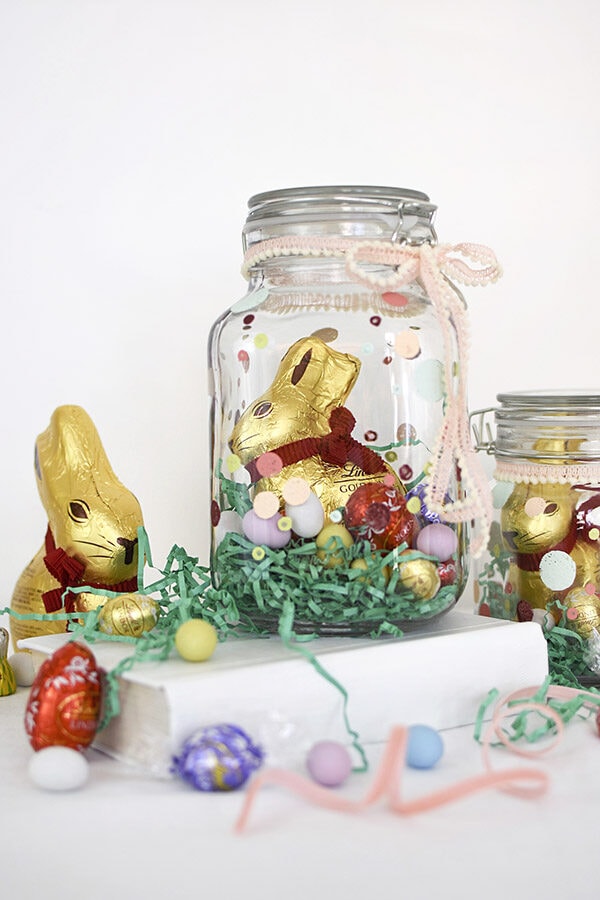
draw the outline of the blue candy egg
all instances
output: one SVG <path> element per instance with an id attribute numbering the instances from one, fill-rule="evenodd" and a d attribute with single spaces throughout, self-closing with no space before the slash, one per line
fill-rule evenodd
<path id="1" fill-rule="evenodd" d="M 220 724 L 200 729 L 192 734 L 184 743 L 179 756 L 173 758 L 173 771 L 197 790 L 206 791 L 226 791 L 235 789 L 244 784 L 252 773 L 262 765 L 264 753 L 240 727 L 229 724 Z"/>
<path id="2" fill-rule="evenodd" d="M 408 730 L 408 744 L 406 756 L 406 763 L 410 768 L 425 769 L 433 768 L 442 756 L 444 748 L 442 738 L 439 732 L 429 726 L 419 724 L 411 726 Z"/>

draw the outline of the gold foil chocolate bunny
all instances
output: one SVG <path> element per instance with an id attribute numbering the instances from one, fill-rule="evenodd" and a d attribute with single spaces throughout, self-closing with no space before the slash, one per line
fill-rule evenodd
<path id="1" fill-rule="evenodd" d="M 560 551 L 571 558 L 575 572 L 572 588 L 584 587 L 589 583 L 596 584 L 600 577 L 600 559 L 595 547 L 581 537 L 577 528 L 576 506 L 578 494 L 570 485 L 557 483 L 533 484 L 517 483 L 502 510 L 501 517 L 502 536 L 506 546 L 513 555 L 509 568 L 508 581 L 514 593 L 534 608 L 546 608 L 547 604 L 563 593 L 555 590 L 544 582 L 540 569 L 544 557 L 551 551 Z"/>
<path id="2" fill-rule="evenodd" d="M 85 586 L 112 591 L 135 591 L 137 587 L 137 530 L 143 523 L 140 506 L 134 495 L 122 485 L 113 472 L 93 422 L 81 406 L 59 406 L 52 415 L 49 427 L 37 438 L 35 449 L 35 473 L 39 494 L 48 518 L 48 527 L 43 545 L 19 578 L 12 597 L 12 609 L 19 614 L 55 613 L 63 609 L 62 594 L 70 587 Z M 11 630 L 13 641 L 43 633 L 55 633 L 67 630 L 65 620 L 21 620 L 11 616 Z M 84 610 L 83 594 L 71 593 L 66 595 L 64 607 L 67 611 Z M 89 606 L 102 604 L 105 598 L 87 593 Z"/>
<path id="3" fill-rule="evenodd" d="M 268 490 L 281 495 L 283 486 L 291 477 L 300 477 L 308 483 L 323 505 L 325 514 L 345 505 L 350 494 L 364 482 L 381 482 L 386 474 L 394 473 L 377 454 L 350 436 L 356 420 L 344 405 L 359 375 L 360 361 L 352 355 L 334 350 L 315 335 L 301 339 L 292 345 L 284 356 L 270 387 L 248 407 L 235 426 L 229 443 L 232 451 L 247 468 L 259 491 Z M 277 455 L 283 467 L 278 474 L 268 474 L 261 465 L 261 456 L 268 453 Z"/>

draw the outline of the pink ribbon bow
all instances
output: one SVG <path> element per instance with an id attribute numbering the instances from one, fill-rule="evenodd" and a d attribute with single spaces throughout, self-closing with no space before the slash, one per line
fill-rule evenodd
<path id="1" fill-rule="evenodd" d="M 471 546 L 473 557 L 479 556 L 487 544 L 492 516 L 492 503 L 487 479 L 472 444 L 468 422 L 466 393 L 469 339 L 464 300 L 450 280 L 475 287 L 496 281 L 502 273 L 492 249 L 471 243 L 432 246 L 428 242 L 417 246 L 381 241 L 356 243 L 346 251 L 346 267 L 349 274 L 362 282 L 381 289 L 399 288 L 415 281 L 422 283 L 433 306 L 442 330 L 445 351 L 444 368 L 447 403 L 443 424 L 434 449 L 424 499 L 429 508 L 452 523 L 478 521 L 480 529 Z M 447 492 L 455 471 L 464 489 L 464 496 L 448 501 Z M 370 265 L 389 266 L 393 271 L 386 275 L 377 275 L 364 268 Z M 454 335 L 459 359 L 458 371 L 454 372 Z"/>

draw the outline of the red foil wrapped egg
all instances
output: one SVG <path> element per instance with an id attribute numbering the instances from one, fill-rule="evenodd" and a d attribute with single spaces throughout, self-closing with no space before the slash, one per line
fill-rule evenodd
<path id="1" fill-rule="evenodd" d="M 404 495 L 394 486 L 383 483 L 365 483 L 357 488 L 351 496 L 345 508 L 345 525 L 355 538 L 363 537 L 369 540 L 374 549 L 390 550 L 405 542 L 409 547 L 416 528 L 416 518 L 406 507 Z"/>
<path id="2" fill-rule="evenodd" d="M 33 683 L 25 712 L 25 728 L 34 751 L 51 746 L 65 746 L 77 750 L 84 750 L 93 740 L 99 724 L 101 701 L 101 678 L 94 656 L 87 647 L 76 642 L 70 642 L 59 649 L 42 664 Z"/>

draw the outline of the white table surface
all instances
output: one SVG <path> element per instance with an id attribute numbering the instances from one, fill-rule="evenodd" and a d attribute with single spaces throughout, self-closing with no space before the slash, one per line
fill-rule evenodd
<path id="1" fill-rule="evenodd" d="M 599 896 L 597 864 L 600 829 L 600 740 L 591 719 L 570 723 L 561 744 L 531 765 L 542 768 L 551 777 L 547 793 L 539 799 L 518 799 L 496 790 L 487 790 L 438 809 L 410 817 L 391 814 L 383 801 L 355 816 L 316 808 L 278 787 L 260 793 L 246 832 L 237 836 L 232 829 L 243 799 L 241 793 L 201 794 L 179 781 L 158 781 L 90 749 L 90 777 L 86 787 L 71 793 L 42 792 L 29 782 L 27 767 L 32 754 L 22 723 L 28 688 L 20 688 L 15 695 L 0 699 L 0 809 L 3 815 L 0 842 L 0 897 L 5 898 L 107 898 L 170 897 L 253 898 L 407 898 L 502 898 L 549 897 L 584 898 Z M 403 796 L 412 798 L 484 771 L 481 753 L 470 726 L 443 732 L 446 753 L 434 771 L 406 770 Z M 369 786 L 381 747 L 367 747 L 372 772 L 353 776 L 340 791 L 357 800 Z M 519 759 L 503 750 L 493 750 L 495 768 L 523 765 Z"/>

